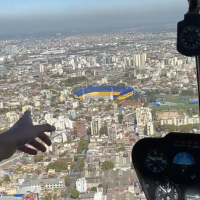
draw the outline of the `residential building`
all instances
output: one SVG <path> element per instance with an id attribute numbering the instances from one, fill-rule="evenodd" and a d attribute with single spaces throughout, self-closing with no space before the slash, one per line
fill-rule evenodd
<path id="1" fill-rule="evenodd" d="M 85 193 L 87 190 L 87 182 L 85 178 L 79 178 L 81 179 L 77 179 L 76 182 L 76 189 L 81 193 Z"/>

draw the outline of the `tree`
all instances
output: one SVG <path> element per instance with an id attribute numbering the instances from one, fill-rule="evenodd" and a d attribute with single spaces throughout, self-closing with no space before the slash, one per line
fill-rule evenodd
<path id="1" fill-rule="evenodd" d="M 85 150 L 89 149 L 88 148 L 88 143 L 89 145 L 88 141 L 84 141 L 83 139 L 80 139 L 78 146 L 77 153 L 80 154 Z"/>
<path id="2" fill-rule="evenodd" d="M 114 163 L 110 161 L 106 161 L 102 163 L 101 167 L 103 171 L 110 169 L 113 169 L 114 167 Z"/>
<path id="3" fill-rule="evenodd" d="M 108 135 L 108 130 L 106 125 L 105 125 L 101 127 L 99 131 L 99 134 L 102 135 Z"/>
<path id="4" fill-rule="evenodd" d="M 52 193 L 49 193 L 45 196 L 45 200 L 52 200 L 52 196 L 53 198 Z"/>
<path id="5" fill-rule="evenodd" d="M 122 124 L 123 120 L 123 115 L 120 114 L 119 116 L 118 114 L 118 118 L 119 124 Z"/>
<path id="6" fill-rule="evenodd" d="M 84 76 L 80 76 L 82 77 L 72 77 L 67 79 L 62 82 L 63 83 L 67 86 L 73 86 L 78 84 L 82 82 L 87 80 L 88 79 Z M 76 88 L 75 89 L 76 91 Z"/>
<path id="7" fill-rule="evenodd" d="M 112 109 L 112 104 L 108 104 L 107 106 L 106 104 L 105 111 L 108 111 Z"/>
<path id="8" fill-rule="evenodd" d="M 76 162 L 78 160 L 78 156 L 74 156 L 74 161 Z"/>
<path id="9" fill-rule="evenodd" d="M 78 167 L 75 167 L 74 171 L 77 172 L 79 171 Z"/>
<path id="10" fill-rule="evenodd" d="M 66 191 L 65 190 L 61 190 L 61 197 L 65 197 L 66 193 Z"/>
<path id="11" fill-rule="evenodd" d="M 84 108 L 84 107 L 82 103 L 80 103 L 79 106 L 80 110 L 82 108 Z"/>
<path id="12" fill-rule="evenodd" d="M 136 91 L 133 97 L 133 99 L 137 100 L 137 102 L 140 98 L 140 94 L 137 92 Z"/>
<path id="13" fill-rule="evenodd" d="M 117 152 L 118 150 L 118 152 L 127 150 L 124 148 L 126 147 L 121 147 L 119 148 L 118 148 Z"/>
<path id="14" fill-rule="evenodd" d="M 98 188 L 103 188 L 103 186 L 104 185 L 100 184 L 99 183 Z"/>
<path id="15" fill-rule="evenodd" d="M 71 165 L 71 169 L 73 169 L 75 167 L 76 163 L 74 162 L 72 162 Z"/>
<path id="16" fill-rule="evenodd" d="M 4 181 L 0 181 L 0 186 L 2 186 L 3 182 Z"/>
<path id="17" fill-rule="evenodd" d="M 171 93 L 174 94 L 179 94 L 179 89 L 175 87 L 174 86 L 171 90 Z"/>
<path id="18" fill-rule="evenodd" d="M 5 175 L 3 180 L 6 182 L 10 182 L 10 178 L 9 175 Z"/>
<path id="19" fill-rule="evenodd" d="M 92 122 L 92 117 L 90 116 L 85 116 L 85 119 L 90 122 L 91 120 Z"/>
<path id="20" fill-rule="evenodd" d="M 127 85 L 124 83 L 120 83 L 118 84 L 117 85 L 117 86 L 124 87 Z M 129 77 L 129 74 L 128 75 Z"/>
<path id="21" fill-rule="evenodd" d="M 57 194 L 54 193 L 53 196 L 53 200 L 57 200 Z"/>
<path id="22" fill-rule="evenodd" d="M 43 156 L 42 155 L 38 155 L 34 157 L 34 161 L 35 163 L 39 162 L 43 160 Z"/>
<path id="23" fill-rule="evenodd" d="M 78 198 L 79 196 L 79 191 L 74 188 L 72 189 L 70 194 L 71 198 Z"/>
<path id="24" fill-rule="evenodd" d="M 90 191 L 97 192 L 97 188 L 96 187 L 92 187 L 91 189 L 92 190 Z"/>
<path id="25" fill-rule="evenodd" d="M 56 172 L 61 172 L 61 171 L 69 169 L 68 168 L 68 164 L 67 166 L 66 162 L 62 161 L 54 161 L 56 162 L 49 163 L 46 169 L 48 171 L 50 169 L 55 169 Z"/>
<path id="26" fill-rule="evenodd" d="M 50 89 L 50 86 L 46 84 L 44 84 L 43 87 L 43 89 Z"/>
<path id="27" fill-rule="evenodd" d="M 182 90 L 181 94 L 184 96 L 193 97 L 194 95 L 194 91 L 192 90 L 187 89 L 189 90 Z"/>
<path id="28" fill-rule="evenodd" d="M 91 127 L 88 127 L 86 131 L 88 136 L 89 135 L 91 134 Z"/>
<path id="29" fill-rule="evenodd" d="M 68 186 L 70 183 L 70 176 L 66 175 L 68 176 L 65 176 L 65 186 Z"/>
<path id="30" fill-rule="evenodd" d="M 58 156 L 61 157 L 65 157 L 67 153 L 67 151 L 66 151 L 62 153 Z"/>
<path id="31" fill-rule="evenodd" d="M 10 110 L 6 108 L 1 108 L 0 110 L 0 114 L 4 114 L 8 112 Z"/>
<path id="32" fill-rule="evenodd" d="M 18 168 L 14 171 L 19 172 L 26 173 L 26 170 L 25 170 L 21 168 Z"/>
<path id="33" fill-rule="evenodd" d="M 85 166 L 84 159 L 81 159 L 79 162 L 79 166 L 78 166 L 81 171 L 83 171 L 83 170 Z"/>

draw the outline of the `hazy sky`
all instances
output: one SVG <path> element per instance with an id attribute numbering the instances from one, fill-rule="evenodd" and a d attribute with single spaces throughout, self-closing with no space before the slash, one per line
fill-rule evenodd
<path id="1" fill-rule="evenodd" d="M 0 35 L 13 34 L 45 32 L 54 31 L 54 32 L 69 31 L 78 31 L 110 29 L 130 28 L 139 25 L 144 25 L 158 23 L 174 23 L 183 19 L 183 15 L 187 12 L 187 0 L 0 0 Z"/>

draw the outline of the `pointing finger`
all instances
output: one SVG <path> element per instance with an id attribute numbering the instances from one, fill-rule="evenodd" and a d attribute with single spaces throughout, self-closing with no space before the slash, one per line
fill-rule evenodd
<path id="1" fill-rule="evenodd" d="M 42 144 L 39 142 L 35 140 L 29 143 L 29 144 L 40 151 L 45 152 L 46 151 L 46 147 Z"/>
<path id="2" fill-rule="evenodd" d="M 31 110 L 29 109 L 25 111 L 24 114 L 25 115 L 31 115 Z"/>
<path id="3" fill-rule="evenodd" d="M 52 143 L 51 142 L 50 138 L 44 133 L 40 133 L 37 137 L 39 138 L 45 143 L 49 146 L 51 146 Z"/>
<path id="4" fill-rule="evenodd" d="M 17 148 L 19 149 L 17 150 L 19 150 L 30 155 L 37 155 L 37 151 L 33 149 L 26 146 L 21 146 Z"/>
<path id="5" fill-rule="evenodd" d="M 50 125 L 51 124 L 46 124 L 42 125 L 37 125 L 33 126 L 33 130 L 36 134 L 37 137 L 40 133 L 48 132 L 52 132 L 55 131 L 55 127 Z"/>

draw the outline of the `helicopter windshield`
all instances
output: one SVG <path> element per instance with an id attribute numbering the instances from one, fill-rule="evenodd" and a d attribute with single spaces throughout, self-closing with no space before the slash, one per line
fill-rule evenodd
<path id="1" fill-rule="evenodd" d="M 193 20 L 198 14 L 198 1 L 176 0 L 161 1 L 157 0 L 123 0 L 80 0 L 72 1 L 56 0 L 44 1 L 7 0 L 1 2 L 0 21 L 1 28 L 0 33 L 0 133 L 4 133 L 16 123 L 27 109 L 31 110 L 34 125 L 48 123 L 56 127 L 56 131 L 50 135 L 53 145 L 47 148 L 47 153 L 38 152 L 37 156 L 29 156 L 19 151 L 12 157 L 0 163 L 0 191 L 2 199 L 36 199 L 55 200 L 59 199 L 130 200 L 155 200 L 178 200 L 182 197 L 187 199 L 200 199 L 200 193 L 193 182 L 195 190 L 191 188 L 184 189 L 184 197 L 180 193 L 180 188 L 175 176 L 179 174 L 183 184 L 188 171 L 191 178 L 196 180 L 196 167 L 199 163 L 196 151 L 199 147 L 198 138 L 191 137 L 186 134 L 186 138 L 182 140 L 168 133 L 187 133 L 192 134 L 200 133 L 199 122 L 199 88 L 197 82 L 199 78 L 199 72 L 198 68 L 200 60 L 196 53 L 200 51 L 200 30 L 198 26 L 198 20 Z M 153 183 L 156 187 L 152 189 L 150 179 L 155 179 L 153 175 L 165 177 L 166 181 Z M 144 177 L 150 180 L 141 181 L 143 171 L 137 170 L 138 166 L 145 171 Z M 141 149 L 137 142 L 149 140 Z M 182 148 L 186 144 L 194 149 L 190 150 Z M 174 173 L 168 176 L 164 173 L 168 170 Z M 132 148 L 136 146 L 137 152 L 132 154 Z M 177 22 L 184 18 L 184 21 L 178 22 L 178 38 L 177 35 Z M 153 191 L 152 195 L 148 195 L 149 190 Z M 172 181 L 168 181 L 171 177 L 175 177 Z M 164 146 L 159 146 L 158 142 Z"/>

